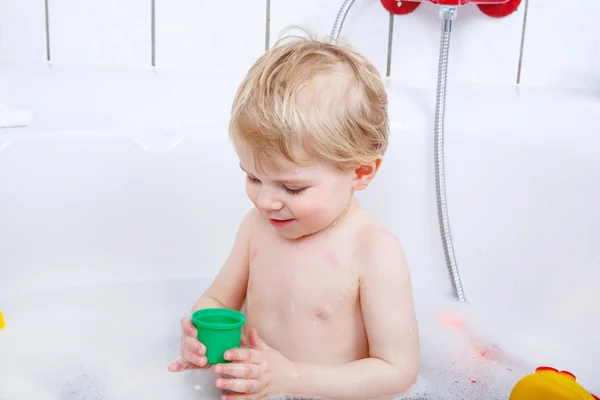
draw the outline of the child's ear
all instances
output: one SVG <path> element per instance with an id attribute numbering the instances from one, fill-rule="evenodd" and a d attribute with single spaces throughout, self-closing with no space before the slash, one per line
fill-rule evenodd
<path id="1" fill-rule="evenodd" d="M 375 176 L 380 166 L 382 161 L 381 156 L 375 160 L 371 162 L 366 164 L 362 164 L 357 167 L 354 172 L 354 182 L 353 189 L 357 191 L 363 190 L 368 186 Z"/>

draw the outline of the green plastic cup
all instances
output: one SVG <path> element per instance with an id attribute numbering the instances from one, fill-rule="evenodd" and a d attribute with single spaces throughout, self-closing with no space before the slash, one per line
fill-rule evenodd
<path id="1" fill-rule="evenodd" d="M 239 348 L 241 344 L 242 328 L 246 321 L 245 315 L 239 311 L 223 308 L 208 308 L 195 311 L 192 315 L 191 319 L 193 324 L 197 329 L 197 338 L 206 348 L 206 356 L 209 364 L 216 364 L 230 362 L 223 358 L 224 353 L 228 350 L 235 348 Z"/>

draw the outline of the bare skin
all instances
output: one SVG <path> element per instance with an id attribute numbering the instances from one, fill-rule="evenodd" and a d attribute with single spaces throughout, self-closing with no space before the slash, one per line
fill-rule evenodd
<path id="1" fill-rule="evenodd" d="M 358 204 L 351 193 L 367 186 L 377 170 L 378 163 L 345 174 L 321 165 L 293 166 L 259 174 L 244 149 L 239 149 L 241 165 L 249 176 L 248 195 L 256 206 L 246 217 L 240 227 L 231 254 L 215 280 L 194 306 L 193 310 L 209 307 L 243 308 L 247 318 L 242 349 L 228 351 L 224 357 L 234 362 L 215 366 L 215 373 L 234 377 L 217 379 L 216 387 L 237 393 L 224 395 L 224 399 L 261 399 L 285 394 L 329 399 L 372 399 L 402 394 L 416 381 L 419 363 L 419 344 L 410 279 L 403 250 L 396 238 Z M 187 318 L 182 321 L 183 339 L 181 359 L 168 368 L 173 371 L 206 366 L 205 349 L 195 338 L 196 330 Z M 281 183 L 291 178 L 297 179 L 301 194 L 291 192 L 289 183 L 280 191 Z"/>
<path id="2" fill-rule="evenodd" d="M 256 328 L 265 341 L 294 361 L 339 364 L 368 356 L 368 347 L 359 303 L 360 271 L 360 230 L 369 228 L 359 226 L 366 217 L 363 210 L 355 218 L 344 222 L 317 236 L 298 241 L 290 241 L 280 237 L 262 220 L 258 218 L 256 233 L 252 238 L 250 249 L 251 260 L 246 307 L 249 328 Z M 342 229 L 345 224 L 356 226 Z M 323 343 L 318 348 L 314 343 Z"/>

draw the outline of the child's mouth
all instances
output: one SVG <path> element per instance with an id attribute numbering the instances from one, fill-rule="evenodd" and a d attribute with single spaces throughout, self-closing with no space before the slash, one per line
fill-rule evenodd
<path id="1" fill-rule="evenodd" d="M 270 222 L 272 226 L 277 227 L 281 227 L 285 226 L 295 220 L 293 219 L 280 220 L 274 219 L 269 219 L 269 223 Z"/>

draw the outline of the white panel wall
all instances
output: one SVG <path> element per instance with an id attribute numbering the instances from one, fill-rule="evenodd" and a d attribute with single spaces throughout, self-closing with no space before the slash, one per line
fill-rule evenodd
<path id="1" fill-rule="evenodd" d="M 482 13 L 475 5 L 469 4 L 459 9 L 457 18 L 453 23 L 450 44 L 450 54 L 448 80 L 452 81 L 503 84 L 514 84 L 517 79 L 524 10 L 523 2 L 518 11 L 504 18 L 491 18 Z M 441 22 L 435 4 L 423 3 L 413 13 L 402 16 L 395 16 L 392 61 L 392 76 L 405 81 L 420 84 L 434 85 L 436 83 L 441 29 Z"/>
<path id="2" fill-rule="evenodd" d="M 266 16 L 266 0 L 223 1 L 193 0 L 156 0 L 156 66 L 161 68 L 195 70 L 210 72 L 226 72 L 246 70 L 263 53 L 265 46 Z"/>
<path id="3" fill-rule="evenodd" d="M 592 87 L 600 90 L 600 0 L 577 0 L 566 3 L 559 0 L 531 0 L 529 7 L 529 13 L 527 21 L 521 83 L 544 86 L 585 87 Z"/>
<path id="4" fill-rule="evenodd" d="M 149 66 L 151 58 L 151 5 L 150 0 L 87 0 L 83 1 L 65 0 L 49 0 L 49 19 L 51 47 L 51 59 L 53 63 L 108 65 L 127 66 Z"/>
<path id="5" fill-rule="evenodd" d="M 372 61 L 383 75 L 386 71 L 389 24 L 389 15 L 378 0 L 356 0 L 344 23 L 341 35 L 350 41 L 352 45 L 362 52 Z M 321 0 L 308 0 L 304 1 L 288 0 L 271 0 L 271 46 L 284 29 L 291 25 L 300 25 L 308 28 L 322 38 L 328 37 L 330 33 L 338 11 L 343 1 Z"/>
<path id="6" fill-rule="evenodd" d="M 44 0 L 0 0 L 0 61 L 12 60 L 22 62 L 43 62 L 46 58 L 45 13 Z"/>
<path id="7" fill-rule="evenodd" d="M 267 31 L 271 46 L 285 27 L 292 25 L 303 25 L 322 37 L 328 36 L 342 0 L 271 0 L 269 32 L 266 25 L 267 0 L 210 1 L 206 0 L 156 0 L 155 50 L 156 67 L 164 69 L 243 73 L 264 50 Z M 48 0 L 49 7 L 51 56 L 53 64 L 87 64 L 138 67 L 152 67 L 151 0 Z M 568 7 L 560 0 L 529 0 L 521 75 L 521 84 L 566 87 L 600 88 L 600 30 L 596 28 L 596 21 L 600 15 L 600 3 L 596 0 L 580 0 L 569 2 Z M 487 17 L 472 4 L 461 8 L 452 34 L 449 78 L 451 82 L 471 82 L 513 85 L 517 80 L 526 0 L 522 1 L 520 9 L 509 17 L 498 19 Z M 394 17 L 391 77 L 414 84 L 436 84 L 440 23 L 435 5 L 424 3 L 412 14 Z M 45 0 L 0 0 L 0 62 L 46 63 Z M 341 33 L 372 60 L 383 75 L 387 73 L 390 18 L 378 0 L 356 0 Z"/>

